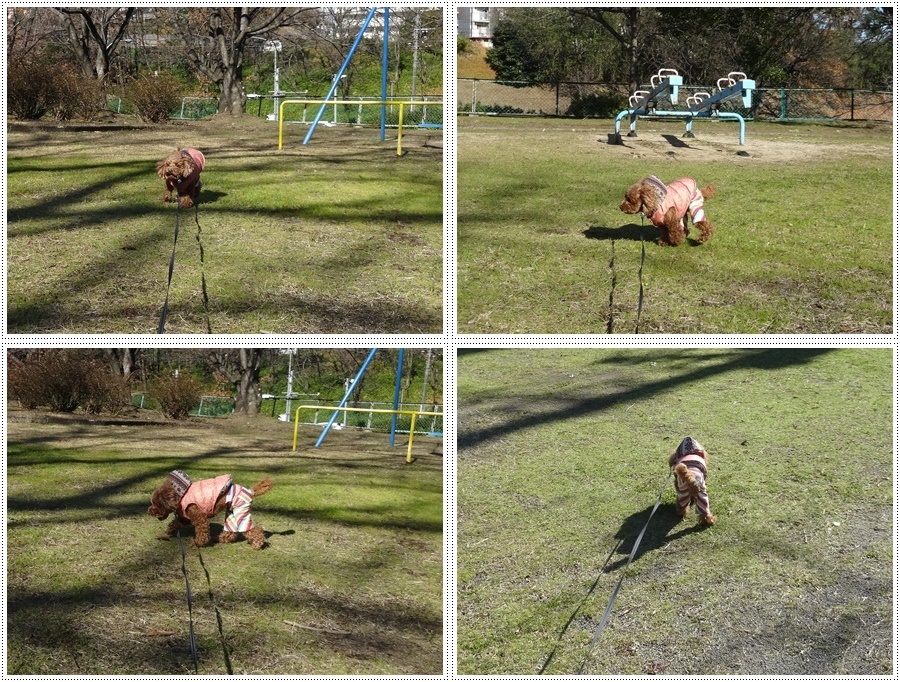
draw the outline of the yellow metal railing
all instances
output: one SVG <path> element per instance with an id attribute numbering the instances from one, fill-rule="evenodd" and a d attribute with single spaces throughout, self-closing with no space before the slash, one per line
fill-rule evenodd
<path id="1" fill-rule="evenodd" d="M 411 106 L 444 106 L 442 101 L 421 100 L 413 101 L 349 100 L 300 100 L 288 99 L 281 102 L 279 107 L 278 150 L 282 149 L 283 141 L 284 107 L 289 104 L 344 105 L 356 105 L 399 106 L 397 146 L 397 156 L 402 155 L 402 142 L 404 107 Z"/>
<path id="2" fill-rule="evenodd" d="M 443 416 L 443 412 L 434 412 L 403 410 L 374 409 L 366 408 L 336 407 L 331 407 L 319 405 L 302 405 L 296 409 L 292 451 L 296 452 L 297 450 L 300 419 L 300 411 L 305 409 L 312 410 L 334 412 L 340 411 L 347 412 L 356 412 L 411 415 L 411 420 L 407 450 L 406 463 L 412 463 L 412 450 L 416 419 L 418 415 Z"/>

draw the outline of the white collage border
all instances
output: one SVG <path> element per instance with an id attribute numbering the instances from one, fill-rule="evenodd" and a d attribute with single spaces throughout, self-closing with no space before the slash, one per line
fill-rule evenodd
<path id="1" fill-rule="evenodd" d="M 4 348 L 43 347 L 98 347 L 127 345 L 133 347 L 237 347 L 251 345 L 276 349 L 289 346 L 318 347 L 443 348 L 444 356 L 445 429 L 444 500 L 444 673 L 432 676 L 352 676 L 344 677 L 294 676 L 300 679 L 406 680 L 541 679 L 537 676 L 465 676 L 456 674 L 456 505 L 457 365 L 456 350 L 460 348 L 696 348 L 825 347 L 848 348 L 889 348 L 893 349 L 894 415 L 894 615 L 893 632 L 894 674 L 886 679 L 898 679 L 897 660 L 898 647 L 897 598 L 900 581 L 897 496 L 900 491 L 900 469 L 897 402 L 900 394 L 900 336 L 895 329 L 890 335 L 692 335 L 688 336 L 502 335 L 458 334 L 456 304 L 456 162 L 457 158 L 455 110 L 448 108 L 456 99 L 455 57 L 456 9 L 473 3 L 411 1 L 392 6 L 443 7 L 444 11 L 444 231 L 444 329 L 442 334 L 408 335 L 232 335 L 226 336 L 158 335 L 10 335 L 3 319 Z M 895 105 L 893 165 L 894 177 L 893 209 L 894 221 L 894 326 L 900 309 L 897 297 L 898 269 L 897 257 L 900 253 L 897 227 L 900 202 L 898 195 L 898 113 Z M 2 492 L 6 500 L 6 362 L 0 369 L 3 393 L 2 414 L 3 469 Z M 493 2 L 484 6 L 582 6 L 586 3 L 558 2 Z M 3 595 L 6 591 L 6 505 L 3 509 L 3 554 L 0 561 Z M 6 216 L 6 131 L 3 127 L 3 208 Z M 2 247 L 2 296 L 6 306 L 6 243 Z M 646 6 L 677 6 L 689 3 L 663 1 L 627 3 Z M 52 6 L 51 2 L 4 2 L 4 6 Z M 813 5 L 807 2 L 761 2 L 754 6 Z M 745 676 L 741 679 L 835 679 L 829 678 Z M 5 651 L 0 677 L 16 679 L 8 675 Z M 309 5 L 313 3 L 263 2 L 262 5 Z M 845 6 L 858 3 L 823 2 L 815 6 Z M 898 66 L 898 37 L 894 34 L 894 64 Z M 2 632 L 6 642 L 6 602 L 4 598 Z M 709 2 L 707 6 L 741 5 L 733 2 Z M 6 103 L 5 69 L 2 81 L 4 114 Z M 334 6 L 359 6 L 349 2 L 330 2 Z M 110 3 L 88 2 L 83 5 L 105 6 Z M 161 3 L 141 2 L 136 5 L 153 6 Z M 733 678 L 718 676 L 703 679 L 722 680 Z M 276 676 L 259 679 L 284 679 Z M 212 4 L 185 2 L 194 5 Z"/>

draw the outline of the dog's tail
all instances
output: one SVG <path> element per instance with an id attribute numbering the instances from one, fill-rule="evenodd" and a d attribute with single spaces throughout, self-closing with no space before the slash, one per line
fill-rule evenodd
<path id="1" fill-rule="evenodd" d="M 685 483 L 690 491 L 692 499 L 693 498 L 697 497 L 702 491 L 696 477 L 684 463 L 680 463 L 675 466 L 674 471 L 677 477 Z"/>
<path id="2" fill-rule="evenodd" d="M 702 196 L 704 200 L 711 198 L 716 194 L 716 187 L 713 185 L 708 185 L 700 190 Z"/>
<path id="3" fill-rule="evenodd" d="M 272 489 L 272 484 L 271 480 L 267 477 L 266 477 L 255 485 L 251 489 L 254 496 L 261 495 L 267 492 Z"/>

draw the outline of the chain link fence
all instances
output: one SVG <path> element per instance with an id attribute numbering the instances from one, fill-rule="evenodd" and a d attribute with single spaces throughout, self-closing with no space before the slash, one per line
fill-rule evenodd
<path id="1" fill-rule="evenodd" d="M 457 115 L 479 115 L 593 118 L 614 118 L 619 112 L 628 108 L 627 101 L 630 93 L 627 86 L 619 84 L 581 83 L 576 82 L 545 85 L 522 82 L 469 79 L 457 79 Z M 754 90 L 750 109 L 744 108 L 739 98 L 722 104 L 720 110 L 738 113 L 746 119 L 777 121 L 810 121 L 833 120 L 866 121 L 893 121 L 893 92 L 854 89 L 796 89 L 772 88 Z M 684 102 L 686 97 L 700 91 L 714 93 L 714 87 L 680 86 L 678 103 L 672 106 L 667 99 L 659 102 L 658 110 L 682 110 L 687 108 Z"/>
<path id="2" fill-rule="evenodd" d="M 192 120 L 199 119 L 216 114 L 218 107 L 218 102 L 216 98 L 208 97 L 200 97 L 184 96 L 177 108 L 170 113 L 169 119 L 188 119 Z M 107 95 L 107 109 L 116 113 L 133 115 L 138 113 L 131 103 L 119 96 Z"/>

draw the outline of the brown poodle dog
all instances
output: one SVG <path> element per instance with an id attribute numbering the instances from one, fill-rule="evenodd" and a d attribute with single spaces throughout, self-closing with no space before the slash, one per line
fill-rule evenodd
<path id="1" fill-rule="evenodd" d="M 189 208 L 194 205 L 193 201 L 197 196 L 201 188 L 200 176 L 205 164 L 205 159 L 202 153 L 194 148 L 177 149 L 164 159 L 156 164 L 159 177 L 164 179 L 166 188 L 163 198 L 163 202 L 168 202 L 172 200 L 172 192 L 175 191 L 180 208 Z"/>
<path id="2" fill-rule="evenodd" d="M 698 441 L 690 437 L 685 437 L 669 458 L 669 466 L 674 467 L 675 481 L 675 487 L 678 494 L 676 505 L 676 511 L 682 519 L 687 515 L 690 505 L 693 504 L 702 524 L 712 526 L 716 521 L 716 517 L 711 514 L 708 494 L 705 482 L 709 460 L 709 455 Z"/>
<path id="3" fill-rule="evenodd" d="M 648 176 L 630 187 L 625 194 L 625 199 L 620 205 L 620 210 L 627 214 L 643 213 L 660 231 L 659 246 L 669 245 L 676 246 L 684 242 L 688 232 L 687 215 L 690 214 L 692 223 L 700 230 L 699 243 L 704 243 L 713 235 L 714 227 L 706 217 L 703 208 L 704 200 L 714 196 L 716 189 L 711 184 L 699 190 L 695 180 L 688 178 L 682 178 L 668 185 L 655 176 Z"/>
<path id="4" fill-rule="evenodd" d="M 228 474 L 192 483 L 185 472 L 176 469 L 170 473 L 163 484 L 152 493 L 148 514 L 160 520 L 165 520 L 171 512 L 174 516 L 166 531 L 168 537 L 174 536 L 180 528 L 193 525 L 195 529 L 194 544 L 199 547 L 210 545 L 209 519 L 224 510 L 226 514 L 223 531 L 218 537 L 218 542 L 227 543 L 235 541 L 239 533 L 243 534 L 254 549 L 260 550 L 266 542 L 263 528 L 253 522 L 250 512 L 253 497 L 268 492 L 272 486 L 268 476 L 250 489 L 232 482 L 232 477 Z"/>

